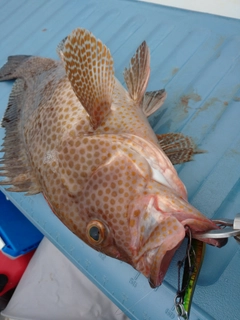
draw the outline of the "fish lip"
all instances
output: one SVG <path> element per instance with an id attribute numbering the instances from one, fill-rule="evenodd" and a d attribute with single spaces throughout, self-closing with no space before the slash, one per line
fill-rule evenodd
<path id="1" fill-rule="evenodd" d="M 176 245 L 176 246 L 171 249 L 167 251 L 166 251 L 161 260 L 159 259 L 158 252 L 156 254 L 152 266 L 159 266 L 156 268 L 151 268 L 151 270 L 149 278 L 149 285 L 153 288 L 159 287 L 162 283 L 164 279 L 170 264 L 175 253 L 182 243 L 184 238 Z"/>
<path id="2" fill-rule="evenodd" d="M 135 268 L 145 276 L 148 278 L 149 284 L 151 288 L 155 288 L 161 285 L 163 281 L 176 250 L 180 247 L 184 239 L 184 235 L 174 246 L 165 250 L 163 254 L 163 245 L 159 245 L 151 249 L 146 252 L 140 257 L 138 257 L 138 261 L 134 265 Z"/>

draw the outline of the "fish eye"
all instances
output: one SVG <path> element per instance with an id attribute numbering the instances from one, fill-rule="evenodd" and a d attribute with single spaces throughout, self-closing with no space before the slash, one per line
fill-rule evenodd
<path id="1" fill-rule="evenodd" d="M 94 245 L 98 245 L 102 243 L 106 236 L 106 232 L 104 224 L 101 221 L 97 220 L 93 220 L 89 222 L 87 226 L 87 236 L 90 243 Z"/>

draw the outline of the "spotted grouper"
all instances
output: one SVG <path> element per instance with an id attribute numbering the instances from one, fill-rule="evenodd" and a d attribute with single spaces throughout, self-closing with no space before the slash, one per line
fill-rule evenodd
<path id="1" fill-rule="evenodd" d="M 58 45 L 57 50 L 60 57 L 59 61 L 33 56 L 11 56 L 0 71 L 0 81 L 16 79 L 11 92 L 7 109 L 1 124 L 6 132 L 2 151 L 4 154 L 1 160 L 0 173 L 6 178 L 0 181 L 0 185 L 11 185 L 9 191 L 24 192 L 31 195 L 42 192 L 53 212 L 70 230 L 90 246 L 100 252 L 128 263 L 147 277 L 152 287 L 159 286 L 162 282 L 172 257 L 184 238 L 186 225 L 190 228 L 195 238 L 202 232 L 217 228 L 215 224 L 187 202 L 187 193 L 172 164 L 190 159 L 191 155 L 190 148 L 181 147 L 188 144 L 188 138 L 180 134 L 167 134 L 156 137 L 146 118 L 161 106 L 166 96 L 165 90 L 146 92 L 150 71 L 150 56 L 149 49 L 145 41 L 137 49 L 124 73 L 127 91 L 114 76 L 113 59 L 109 49 L 88 30 L 77 28 Z M 208 239 L 209 244 L 218 245 L 217 240 Z"/>

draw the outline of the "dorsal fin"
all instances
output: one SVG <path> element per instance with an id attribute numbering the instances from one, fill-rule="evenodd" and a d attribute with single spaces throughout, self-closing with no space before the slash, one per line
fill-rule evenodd
<path id="1" fill-rule="evenodd" d="M 113 60 L 109 50 L 100 40 L 97 40 L 88 30 L 77 28 L 68 37 L 64 44 L 64 47 L 61 51 L 63 60 L 65 64 L 66 73 L 74 91 L 83 106 L 89 114 L 92 125 L 95 130 L 98 127 L 108 114 L 111 108 L 113 87 L 115 82 L 114 77 Z"/>
<path id="2" fill-rule="evenodd" d="M 150 56 L 149 49 L 145 41 L 138 47 L 135 53 L 130 62 L 129 68 L 124 70 L 124 77 L 130 96 L 134 101 L 139 102 L 141 101 L 144 95 L 148 82 L 150 74 Z"/>
<path id="3" fill-rule="evenodd" d="M 28 192 L 28 194 L 35 194 L 41 192 L 41 189 L 37 182 L 28 159 L 21 133 L 20 118 L 20 111 L 24 102 L 24 95 L 26 83 L 23 79 L 17 79 L 14 84 L 10 95 L 8 105 L 2 121 L 1 126 L 7 131 L 4 139 L 3 148 L 0 152 L 5 152 L 0 162 L 0 176 L 4 176 L 7 178 L 0 181 L 0 185 L 14 185 L 6 190 L 11 191 Z M 9 65 L 9 70 L 11 70 L 11 66 Z"/>
<path id="4" fill-rule="evenodd" d="M 147 92 L 145 93 L 142 105 L 142 109 L 147 118 L 148 117 L 160 108 L 164 102 L 166 98 L 167 94 L 165 90 L 166 89 L 160 89 L 162 90 Z"/>
<path id="5" fill-rule="evenodd" d="M 181 133 L 169 133 L 165 134 L 157 134 L 158 142 L 160 146 L 165 153 L 173 164 L 179 164 L 193 160 L 193 155 L 195 154 L 204 153 L 205 151 L 198 149 L 192 138 L 186 136 Z"/>

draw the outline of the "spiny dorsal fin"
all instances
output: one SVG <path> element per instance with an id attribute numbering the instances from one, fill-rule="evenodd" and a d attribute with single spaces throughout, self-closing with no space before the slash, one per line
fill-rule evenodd
<path id="1" fill-rule="evenodd" d="M 131 59 L 130 63 L 129 68 L 124 70 L 124 77 L 130 96 L 134 101 L 139 102 L 141 101 L 145 92 L 148 82 L 150 74 L 150 56 L 149 49 L 145 41 L 137 48 L 135 55 Z"/>
<path id="2" fill-rule="evenodd" d="M 160 89 L 162 90 L 147 92 L 145 93 L 142 105 L 142 109 L 147 118 L 148 117 L 160 108 L 164 102 L 166 98 L 167 94 L 165 90 L 166 89 Z"/>
<path id="3" fill-rule="evenodd" d="M 3 119 L 1 125 L 7 131 L 4 139 L 3 148 L 0 152 L 5 152 L 0 161 L 0 176 L 6 177 L 6 179 L 0 181 L 0 185 L 14 185 L 7 190 L 11 191 L 28 192 L 28 194 L 35 194 L 41 192 L 41 190 L 32 171 L 26 152 L 21 132 L 22 130 L 20 123 L 20 111 L 24 102 L 24 97 L 26 82 L 22 79 L 17 79 L 14 84 L 9 99 L 8 105 Z M 12 68 L 9 65 L 9 70 Z"/>
<path id="4" fill-rule="evenodd" d="M 194 142 L 191 138 L 180 133 L 168 133 L 166 134 L 157 134 L 158 142 L 160 146 L 165 153 L 173 164 L 179 164 L 193 160 L 193 155 L 195 154 L 204 153 L 205 151 L 197 149 L 197 147 Z"/>
<path id="5" fill-rule="evenodd" d="M 83 106 L 89 114 L 93 128 L 96 129 L 110 112 L 112 100 L 112 95 L 114 83 L 114 79 L 113 60 L 109 50 L 100 40 L 97 40 L 88 30 L 77 28 L 68 37 L 64 44 L 64 48 L 62 50 L 62 57 L 65 64 L 66 73 L 74 91 Z"/>

